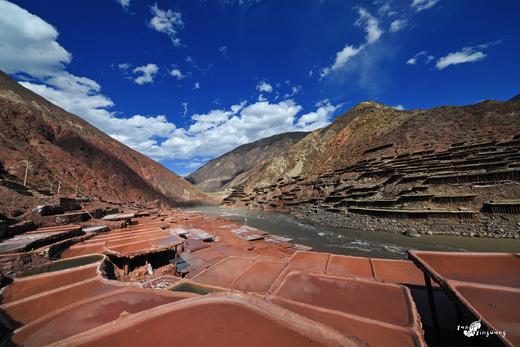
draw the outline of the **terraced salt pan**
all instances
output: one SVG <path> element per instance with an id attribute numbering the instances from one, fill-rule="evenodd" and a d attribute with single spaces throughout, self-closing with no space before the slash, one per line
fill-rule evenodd
<path id="1" fill-rule="evenodd" d="M 468 310 L 492 331 L 505 332 L 505 336 L 499 334 L 492 337 L 497 337 L 505 344 L 511 346 L 520 345 L 520 314 L 520 255 L 503 253 L 441 252 L 417 251 L 409 251 L 409 256 L 412 261 L 439 284 L 450 296 Z"/>

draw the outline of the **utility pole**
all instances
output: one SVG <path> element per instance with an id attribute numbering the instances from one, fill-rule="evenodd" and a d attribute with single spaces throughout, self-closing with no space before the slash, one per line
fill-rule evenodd
<path id="1" fill-rule="evenodd" d="M 75 191 L 75 195 L 77 198 L 78 192 L 78 186 L 76 183 Z"/>
<path id="2" fill-rule="evenodd" d="M 26 160 L 26 166 L 24 180 L 24 187 L 26 186 L 28 173 L 29 166 L 29 162 L 30 161 Z"/>

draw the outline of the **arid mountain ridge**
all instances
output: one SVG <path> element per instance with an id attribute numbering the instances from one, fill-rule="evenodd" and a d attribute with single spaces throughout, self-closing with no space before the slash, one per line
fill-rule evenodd
<path id="1" fill-rule="evenodd" d="M 470 106 L 445 106 L 424 110 L 403 111 L 374 102 L 363 102 L 336 118 L 330 126 L 308 133 L 284 133 L 243 145 L 209 162 L 184 180 L 159 164 L 108 136 L 79 117 L 65 111 L 17 83 L 4 73 L 0 73 L 0 117 L 3 125 L 0 131 L 0 175 L 12 177 L 22 182 L 25 170 L 25 162 L 29 160 L 28 186 L 43 190 L 56 188 L 60 181 L 62 194 L 72 194 L 77 190 L 79 195 L 93 196 L 112 201 L 143 203 L 156 200 L 175 205 L 204 203 L 215 199 L 197 189 L 212 192 L 242 186 L 247 190 L 272 183 L 284 177 L 307 176 L 333 171 L 367 158 L 395 155 L 400 153 L 427 150 L 442 150 L 457 142 L 491 141 L 509 138 L 520 133 L 520 99 L 518 95 L 508 101 L 484 101 Z"/>
<path id="2" fill-rule="evenodd" d="M 29 164 L 27 183 L 29 187 L 38 190 L 49 190 L 52 186 L 55 193 L 60 183 L 61 194 L 75 194 L 99 198 L 109 201 L 145 203 L 158 200 L 168 205 L 194 204 L 211 200 L 208 196 L 194 187 L 188 182 L 154 161 L 112 138 L 79 117 L 60 108 L 22 86 L 0 70 L 0 160 L 4 173 L 4 181 L 9 178 L 19 183 L 23 181 L 27 160 Z M 4 212 L 16 207 L 15 198 L 2 201 Z M 2 194 L 7 196 L 7 191 Z"/>
<path id="3" fill-rule="evenodd" d="M 259 173 L 272 157 L 280 155 L 286 151 L 294 144 L 306 136 L 308 132 L 289 132 L 276 135 L 253 142 L 248 144 L 242 145 L 227 153 L 217 158 L 210 161 L 193 173 L 185 178 L 203 191 L 212 192 L 238 186 L 245 182 L 251 177 Z"/>
<path id="4" fill-rule="evenodd" d="M 243 187 L 246 191 L 271 184 L 284 177 L 307 176 L 321 174 L 339 169 L 365 159 L 397 155 L 404 153 L 430 150 L 441 151 L 456 143 L 469 143 L 506 140 L 520 133 L 520 99 L 518 95 L 507 101 L 485 101 L 466 106 L 444 106 L 428 109 L 400 110 L 375 102 L 362 102 L 334 120 L 329 126 L 311 132 L 288 148 L 272 154 L 269 161 L 263 161 L 260 168 L 247 173 L 247 177 L 228 183 L 226 187 Z M 213 181 L 212 170 L 208 170 L 209 166 L 214 167 L 227 160 L 233 151 L 211 161 L 196 172 L 208 172 L 204 180 Z M 241 161 L 234 153 L 234 161 Z M 219 172 L 219 176 L 225 176 L 226 172 Z"/>

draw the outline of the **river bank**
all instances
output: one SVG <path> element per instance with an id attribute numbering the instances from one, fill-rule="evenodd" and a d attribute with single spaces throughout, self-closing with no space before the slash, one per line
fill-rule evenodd
<path id="1" fill-rule="evenodd" d="M 189 211 L 218 216 L 225 219 L 237 221 L 253 227 L 258 228 L 277 235 L 292 238 L 294 243 L 299 243 L 312 247 L 317 251 L 348 255 L 397 259 L 407 259 L 407 249 L 416 249 L 436 251 L 469 251 L 492 252 L 520 252 L 520 240 L 512 239 L 495 239 L 446 235 L 431 235 L 425 234 L 420 237 L 409 237 L 397 232 L 381 232 L 373 231 L 365 227 L 351 228 L 325 226 L 302 220 L 286 213 L 257 211 L 241 208 L 226 208 L 215 206 L 199 206 L 183 209 Z"/>
<path id="2" fill-rule="evenodd" d="M 402 233 L 408 236 L 435 235 L 445 235 L 469 237 L 520 239 L 520 222 L 498 216 L 482 218 L 482 217 L 471 219 L 403 219 L 381 218 L 365 215 L 350 213 L 342 213 L 330 212 L 325 209 L 318 209 L 302 205 L 291 208 L 291 214 L 297 218 L 305 222 L 339 228 L 350 228 L 378 232 Z"/>

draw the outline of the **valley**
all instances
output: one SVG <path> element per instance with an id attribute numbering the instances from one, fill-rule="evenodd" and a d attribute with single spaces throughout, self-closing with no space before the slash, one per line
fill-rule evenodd
<path id="1" fill-rule="evenodd" d="M 513 302 L 503 293 L 503 282 L 513 281 L 515 296 L 518 290 L 516 271 L 520 246 L 520 122 L 518 100 L 428 111 L 400 111 L 375 103 L 361 103 L 327 127 L 313 132 L 285 133 L 242 146 L 208 163 L 184 179 L 22 87 L 7 76 L 1 75 L 1 118 L 5 125 L 0 132 L 0 311 L 0 345 L 81 344 L 132 343 L 161 345 L 162 338 L 180 338 L 190 346 L 216 341 L 218 345 L 251 343 L 251 334 L 298 345 L 309 342 L 333 346 L 384 345 L 389 341 L 398 346 L 468 345 L 453 329 L 456 320 L 485 316 L 488 328 L 501 328 L 501 319 L 516 309 L 509 305 L 498 317 L 485 311 L 479 294 L 487 291 L 486 281 L 499 284 L 493 295 L 509 303 Z M 417 129 L 414 122 L 434 114 L 451 127 L 451 122 L 482 123 L 487 127 L 468 127 L 459 130 L 457 143 L 451 135 L 434 142 L 432 130 Z M 453 270 L 477 296 L 462 292 L 450 282 Z M 229 320 L 249 333 L 245 336 L 224 331 Z M 511 337 L 498 336 L 489 341 L 499 344 L 518 340 L 514 330 Z M 468 260 L 479 265 L 479 276 L 468 270 Z M 165 326 L 182 324 L 185 332 L 181 335 Z M 201 324 L 211 328 L 207 334 L 196 333 Z M 464 298 L 460 301 L 449 301 L 454 294 Z M 450 272 L 442 267 L 448 256 Z M 391 313 L 410 318 L 406 322 Z M 311 328 L 320 325 L 319 334 Z"/>
<path id="2" fill-rule="evenodd" d="M 305 221 L 328 226 L 374 231 L 385 231 L 413 236 L 437 234 L 497 238 L 520 238 L 520 139 L 516 132 L 520 130 L 520 105 L 517 97 L 505 102 L 486 102 L 466 107 L 400 112 L 406 121 L 394 129 L 376 131 L 370 141 L 379 145 L 370 147 L 361 147 L 357 155 L 353 148 L 359 148 L 364 140 L 357 134 L 372 131 L 373 124 L 365 121 L 382 114 L 394 117 L 398 111 L 379 105 L 367 103 L 357 106 L 327 128 L 321 129 L 297 142 L 284 155 L 276 156 L 257 173 L 249 175 L 245 183 L 235 187 L 223 202 L 225 206 L 245 207 L 259 210 L 287 212 Z M 436 117 L 439 124 L 447 124 L 452 132 L 451 122 L 460 122 L 463 117 L 469 127 L 459 130 L 458 139 L 472 139 L 467 141 L 449 142 L 449 134 L 443 125 L 428 130 L 430 136 L 439 135 L 437 142 L 419 142 L 428 140 L 421 131 L 409 126 L 424 119 L 425 115 Z M 336 150 L 349 155 L 327 155 L 328 149 L 346 129 L 356 129 L 352 136 L 346 136 Z M 319 158 L 311 151 L 302 151 L 308 141 L 314 141 L 315 151 L 323 154 Z M 329 167 L 329 171 L 314 173 L 318 167 Z M 469 125 L 489 121 L 489 127 Z M 395 138 L 397 133 L 404 141 L 385 142 Z M 297 164 L 291 168 L 294 158 L 300 158 Z M 352 164 L 343 166 L 346 161 Z"/>
<path id="3" fill-rule="evenodd" d="M 520 346 L 520 69 L 520 1 L 427 0 L 285 1 L 268 0 L 112 1 L 0 0 L 0 347 L 145 347 L 475 347 Z"/>

